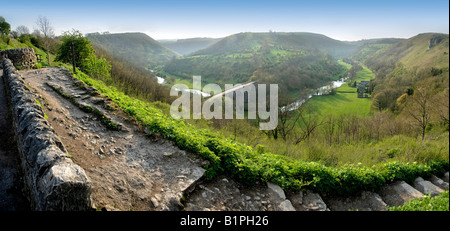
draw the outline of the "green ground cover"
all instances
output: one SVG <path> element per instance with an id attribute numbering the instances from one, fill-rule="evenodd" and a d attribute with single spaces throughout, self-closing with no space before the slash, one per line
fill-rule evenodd
<path id="1" fill-rule="evenodd" d="M 370 114 L 371 98 L 357 98 L 356 87 L 349 87 L 348 84 L 344 84 L 336 89 L 336 95 L 313 96 L 306 104 L 312 106 L 318 117 L 319 116 L 323 116 L 330 115 L 338 116 L 348 114 L 352 114 L 357 115 L 366 116 Z M 375 76 L 370 70 L 364 67 L 364 69 L 358 72 L 355 80 L 359 83 L 359 82 L 364 81 L 368 81 L 374 78 Z"/>

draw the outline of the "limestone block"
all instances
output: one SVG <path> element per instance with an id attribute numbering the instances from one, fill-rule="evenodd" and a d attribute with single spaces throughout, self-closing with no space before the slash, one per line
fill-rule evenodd
<path id="1" fill-rule="evenodd" d="M 277 209 L 279 210 L 277 211 L 296 211 L 296 210 L 293 206 L 291 202 L 289 200 L 285 200 L 279 204 Z"/>
<path id="2" fill-rule="evenodd" d="M 445 190 L 449 190 L 449 183 L 448 183 L 437 177 L 433 175 L 432 175 L 429 180 L 431 182 L 435 185 Z"/>
<path id="3" fill-rule="evenodd" d="M 413 186 L 422 193 L 425 194 L 431 194 L 432 197 L 435 196 L 439 195 L 440 193 L 444 192 L 444 190 L 433 184 L 429 181 L 425 181 L 423 178 L 419 177 L 414 181 L 414 182 Z"/>
<path id="4" fill-rule="evenodd" d="M 311 191 L 307 190 L 308 191 L 301 191 L 297 193 L 290 195 L 289 196 L 289 200 L 290 200 L 297 211 L 325 211 L 327 210 L 327 206 L 320 195 Z"/>
<path id="5" fill-rule="evenodd" d="M 446 182 L 449 183 L 449 172 L 446 172 L 443 177 L 442 179 Z"/>
<path id="6" fill-rule="evenodd" d="M 423 194 L 419 191 L 414 188 L 410 185 L 403 181 L 399 181 L 388 185 L 383 186 L 381 190 L 378 193 L 386 204 L 389 206 L 399 206 L 403 205 L 406 201 L 417 198 L 422 198 Z"/>
<path id="7" fill-rule="evenodd" d="M 284 201 L 286 198 L 285 194 L 282 188 L 279 186 L 269 182 L 267 183 L 268 191 L 275 200 Z"/>
<path id="8" fill-rule="evenodd" d="M 350 211 L 348 210 L 355 211 L 387 211 L 387 205 L 377 193 L 366 191 L 364 191 L 359 194 L 360 195 L 343 197 L 327 198 L 326 199 L 327 206 L 333 211 Z"/>

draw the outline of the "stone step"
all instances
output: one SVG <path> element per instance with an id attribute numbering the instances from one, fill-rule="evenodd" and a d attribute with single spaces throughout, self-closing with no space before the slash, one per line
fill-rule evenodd
<path id="1" fill-rule="evenodd" d="M 448 183 L 437 177 L 433 175 L 428 179 L 428 180 L 435 185 L 445 190 L 449 190 L 449 183 Z"/>
<path id="2" fill-rule="evenodd" d="M 358 195 L 346 197 L 338 197 L 324 198 L 328 207 L 332 211 L 387 211 L 387 205 L 380 196 L 376 193 L 367 191 L 363 191 Z"/>
<path id="3" fill-rule="evenodd" d="M 429 181 L 424 180 L 422 177 L 417 177 L 413 184 L 413 187 L 425 195 L 431 194 L 431 198 L 432 197 L 436 196 L 443 192 L 445 191 L 439 187 L 435 185 Z"/>
<path id="4" fill-rule="evenodd" d="M 445 182 L 449 183 L 449 172 L 446 172 L 442 178 L 442 180 L 446 181 Z"/>
<path id="5" fill-rule="evenodd" d="M 377 192 L 388 206 L 401 206 L 407 201 L 417 198 L 421 198 L 424 196 L 421 192 L 414 188 L 410 185 L 403 181 L 399 181 L 391 184 L 386 185 L 382 187 L 382 189 Z"/>

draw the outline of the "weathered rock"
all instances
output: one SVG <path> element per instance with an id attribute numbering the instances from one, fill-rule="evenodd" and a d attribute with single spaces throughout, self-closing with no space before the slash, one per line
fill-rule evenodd
<path id="1" fill-rule="evenodd" d="M 320 195 L 311 191 L 307 190 L 308 191 L 301 191 L 297 193 L 289 195 L 288 197 L 297 211 L 325 211 L 327 210 L 327 206 Z"/>
<path id="2" fill-rule="evenodd" d="M 377 193 L 366 191 L 364 191 L 359 194 L 361 195 L 342 197 L 338 197 L 326 198 L 327 205 L 331 211 L 387 211 L 387 205 Z"/>
<path id="3" fill-rule="evenodd" d="M 399 206 L 403 205 L 406 201 L 417 198 L 422 198 L 423 194 L 405 182 L 403 181 L 399 181 L 388 185 L 383 186 L 381 190 L 378 193 L 386 204 L 389 206 Z"/>
<path id="4" fill-rule="evenodd" d="M 60 162 L 50 167 L 47 173 L 40 180 L 38 184 L 39 193 L 43 198 L 46 203 L 38 203 L 37 210 L 45 210 L 56 211 L 60 210 L 67 211 L 81 211 L 91 209 L 90 200 L 90 195 L 91 191 L 90 187 L 86 187 L 86 184 L 89 180 L 83 169 L 70 161 L 63 161 L 65 162 Z"/>
<path id="5" fill-rule="evenodd" d="M 448 183 L 437 177 L 433 175 L 429 178 L 429 181 L 433 183 L 435 185 L 443 189 L 448 190 L 449 190 L 449 183 Z"/>
<path id="6" fill-rule="evenodd" d="M 443 192 L 444 192 L 444 190 L 433 184 L 429 181 L 425 181 L 423 178 L 419 177 L 414 181 L 413 187 L 420 191 L 421 193 L 425 194 L 429 194 L 433 197 L 434 196 L 436 196 Z"/>
<path id="7" fill-rule="evenodd" d="M 286 198 L 285 194 L 282 188 L 279 186 L 269 182 L 267 183 L 268 191 L 271 195 L 273 198 L 273 199 L 277 200 L 284 201 Z"/>
<path id="8" fill-rule="evenodd" d="M 293 206 L 291 202 L 289 200 L 285 200 L 279 204 L 277 210 L 280 211 L 296 211 L 296 210 Z"/>
<path id="9" fill-rule="evenodd" d="M 442 179 L 446 182 L 449 183 L 449 172 L 446 172 L 443 177 Z"/>

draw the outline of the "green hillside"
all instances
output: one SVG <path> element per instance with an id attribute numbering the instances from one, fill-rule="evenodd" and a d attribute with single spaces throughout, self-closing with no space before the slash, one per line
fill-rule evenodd
<path id="1" fill-rule="evenodd" d="M 102 47 L 110 52 L 114 55 L 122 58 L 137 65 L 149 68 L 154 68 L 165 63 L 175 56 L 179 56 L 179 54 L 163 46 L 155 40 L 143 33 L 132 33 L 110 34 L 106 34 L 92 33 L 85 36 L 95 44 Z"/>
<path id="2" fill-rule="evenodd" d="M 158 40 L 161 44 L 168 48 L 177 52 L 182 55 L 188 55 L 192 53 L 206 48 L 216 43 L 222 39 L 220 38 L 191 38 L 189 39 L 167 40 Z"/>
<path id="3" fill-rule="evenodd" d="M 372 56 L 363 61 L 382 77 L 383 77 L 395 69 L 400 65 L 408 69 L 416 69 L 419 71 L 426 67 L 433 66 L 438 67 L 436 68 L 448 67 L 448 62 L 449 36 L 444 34 L 438 34 L 428 33 L 426 34 L 421 34 L 406 40 L 394 44 L 379 50 Z M 431 43 L 436 43 L 432 45 Z"/>
<path id="4" fill-rule="evenodd" d="M 192 75 L 200 75 L 205 83 L 216 83 L 222 86 L 227 83 L 242 83 L 251 80 L 257 80 L 267 83 L 278 83 L 281 89 L 281 94 L 285 94 L 293 98 L 298 97 L 301 92 L 307 89 L 314 89 L 321 86 L 345 73 L 345 68 L 336 61 L 330 54 L 341 54 L 352 51 L 355 46 L 334 40 L 322 35 L 306 33 L 241 33 L 227 37 L 207 48 L 190 55 L 174 59 L 166 64 L 163 71 L 168 75 L 187 80 L 192 79 Z"/>
<path id="5" fill-rule="evenodd" d="M 315 49 L 326 52 L 336 57 L 348 55 L 357 48 L 357 45 L 347 43 L 332 39 L 326 36 L 319 34 L 300 32 L 284 33 L 278 32 L 276 33 L 241 33 L 229 36 L 213 45 L 203 50 L 196 52 L 195 55 L 219 55 L 236 53 L 260 48 L 264 45 L 268 45 L 277 46 L 287 50 L 291 49 L 298 50 L 311 51 Z"/>
<path id="6" fill-rule="evenodd" d="M 379 50 L 363 61 L 376 75 L 374 94 L 374 107 L 380 110 L 387 109 L 394 111 L 398 111 L 402 108 L 401 101 L 398 101 L 399 97 L 407 93 L 410 95 L 416 90 L 422 88 L 426 89 L 432 96 L 442 93 L 448 92 L 449 78 L 449 36 L 445 34 L 439 34 L 427 33 L 418 35 L 409 39 L 391 45 Z"/>
<path id="7" fill-rule="evenodd" d="M 358 49 L 357 49 L 349 56 L 352 60 L 357 61 L 363 61 L 367 59 L 371 56 L 375 54 L 378 50 L 385 48 L 391 45 L 399 42 L 404 40 L 405 39 L 387 38 L 385 39 L 377 39 L 363 40 L 355 42 L 351 42 L 352 44 L 357 45 L 358 45 Z"/>

